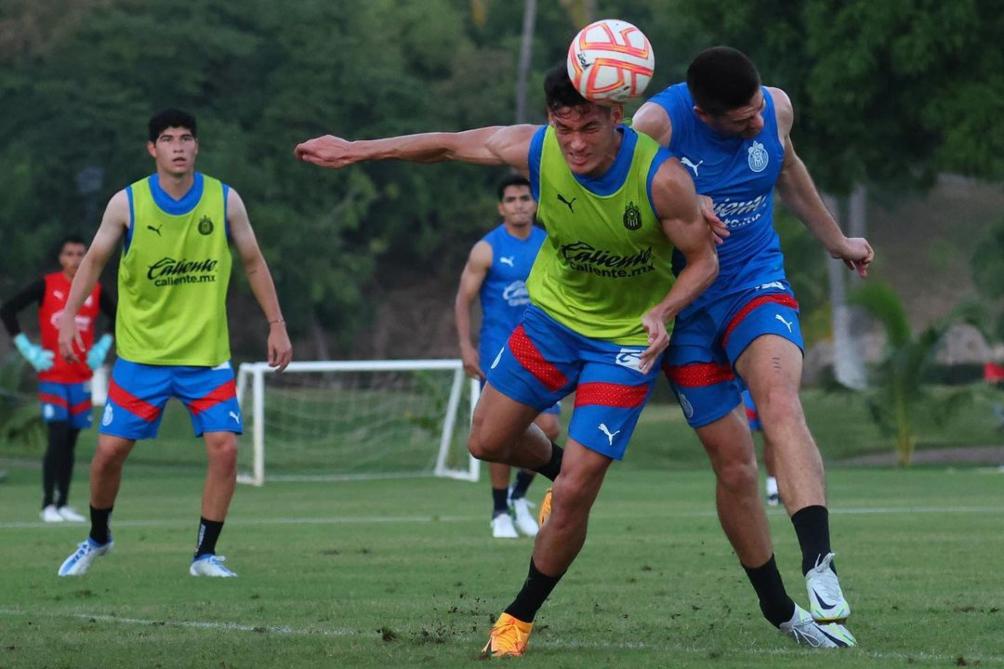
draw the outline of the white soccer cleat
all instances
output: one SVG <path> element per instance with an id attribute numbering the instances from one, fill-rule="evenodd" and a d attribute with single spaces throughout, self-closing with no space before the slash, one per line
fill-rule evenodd
<path id="1" fill-rule="evenodd" d="M 214 554 L 205 554 L 193 560 L 190 566 L 189 573 L 193 576 L 203 576 L 229 578 L 238 576 L 236 573 L 226 567 L 222 563 L 227 559 L 223 556 L 219 556 Z"/>
<path id="2" fill-rule="evenodd" d="M 40 514 L 40 518 L 43 522 L 50 523 L 60 523 L 65 521 L 64 517 L 59 512 L 55 506 L 50 504 L 44 507 Z"/>
<path id="3" fill-rule="evenodd" d="M 515 526 L 521 534 L 530 537 L 534 537 L 538 534 L 539 527 L 537 522 L 530 510 L 530 506 L 525 497 L 512 500 L 512 506 L 515 517 Z"/>
<path id="4" fill-rule="evenodd" d="M 86 521 L 85 517 L 79 513 L 73 508 L 69 506 L 62 506 L 57 509 L 58 515 L 65 521 L 69 522 L 82 523 Z"/>
<path id="5" fill-rule="evenodd" d="M 850 607 L 843 594 L 836 574 L 831 567 L 831 563 L 836 554 L 831 552 L 821 559 L 805 576 L 812 617 L 819 622 L 843 622 L 850 614 Z"/>
<path id="6" fill-rule="evenodd" d="M 852 647 L 856 645 L 856 640 L 847 628 L 837 623 L 821 623 L 814 620 L 810 614 L 796 604 L 794 614 L 791 620 L 781 624 L 779 628 L 781 632 L 795 640 L 798 644 L 816 648 L 841 648 Z"/>
<path id="7" fill-rule="evenodd" d="M 110 552 L 114 544 L 111 539 L 105 544 L 99 544 L 89 537 L 85 541 L 78 545 L 78 549 L 63 562 L 58 571 L 58 576 L 81 576 L 85 574 L 95 559 Z"/>
<path id="8" fill-rule="evenodd" d="M 514 539 L 518 538 L 518 534 L 511 518 L 509 514 L 504 512 L 498 514 L 492 519 L 491 524 L 493 538 L 510 539 Z"/>

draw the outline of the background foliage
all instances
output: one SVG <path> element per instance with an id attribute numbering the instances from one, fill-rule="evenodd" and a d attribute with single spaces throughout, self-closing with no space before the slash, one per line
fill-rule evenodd
<path id="1" fill-rule="evenodd" d="M 200 118 L 201 170 L 222 177 L 242 194 L 277 279 L 292 333 L 342 352 L 373 319 L 381 289 L 456 273 L 469 247 L 486 227 L 499 171 L 458 165 L 369 164 L 339 173 L 294 163 L 290 151 L 296 142 L 326 132 L 356 138 L 511 122 L 523 4 L 499 0 L 371 0 L 365 3 L 298 0 L 292 2 L 197 0 L 181 4 L 164 0 L 0 0 L 0 184 L 0 292 L 8 294 L 52 259 L 54 242 L 69 229 L 91 234 L 108 197 L 152 168 L 144 149 L 146 118 L 168 104 L 192 110 Z M 991 0 L 892 0 L 885 2 L 818 0 L 724 0 L 713 3 L 624 1 L 595 3 L 597 16 L 618 15 L 643 27 L 656 47 L 658 68 L 652 91 L 680 79 L 692 54 L 710 44 L 728 43 L 745 50 L 757 61 L 766 81 L 789 91 L 798 112 L 794 141 L 822 187 L 841 194 L 858 182 L 925 187 L 942 169 L 994 179 L 1004 174 L 1004 129 L 992 116 L 1004 106 L 1004 54 L 1000 49 L 1004 18 Z M 540 82 L 547 67 L 559 61 L 589 2 L 541 0 L 538 5 L 528 108 L 535 123 L 543 120 Z M 788 253 L 788 264 L 806 314 L 825 302 L 818 251 Z M 800 226 L 783 224 L 788 248 L 812 248 Z M 249 309 L 247 291 L 234 291 L 238 308 Z M 251 342 L 238 330 L 234 339 L 238 350 Z"/>

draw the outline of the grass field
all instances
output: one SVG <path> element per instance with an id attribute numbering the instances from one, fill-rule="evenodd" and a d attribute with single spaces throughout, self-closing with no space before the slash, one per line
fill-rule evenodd
<path id="1" fill-rule="evenodd" d="M 487 525 L 487 486 L 431 479 L 329 483 L 279 483 L 239 489 L 220 546 L 241 578 L 225 581 L 190 578 L 186 570 L 194 540 L 201 480 L 195 468 L 129 465 L 113 521 L 116 549 L 81 579 L 58 579 L 55 568 L 85 534 L 83 526 L 46 526 L 34 520 L 38 471 L 14 467 L 0 491 L 0 633 L 0 667 L 315 667 L 465 666 L 475 662 L 492 619 L 510 601 L 525 574 L 530 542 L 491 540 Z M 761 620 L 751 591 L 718 528 L 712 502 L 712 478 L 704 471 L 647 470 L 629 464 L 613 469 L 595 510 L 590 535 L 582 555 L 539 615 L 529 654 L 519 662 L 528 667 L 754 667 L 1004 666 L 1004 583 L 1001 579 L 1003 475 L 990 470 L 832 470 L 830 477 L 832 524 L 842 582 L 855 610 L 850 625 L 861 647 L 827 654 L 799 649 Z M 804 604 L 796 541 L 783 512 L 771 511 L 778 558 L 791 593 Z"/>

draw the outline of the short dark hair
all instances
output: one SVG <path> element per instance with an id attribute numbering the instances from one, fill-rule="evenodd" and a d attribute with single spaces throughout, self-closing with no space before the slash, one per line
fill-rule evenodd
<path id="1" fill-rule="evenodd" d="M 162 132 L 168 128 L 184 128 L 190 131 L 193 137 L 197 137 L 197 126 L 195 117 L 191 114 L 181 110 L 173 108 L 169 108 L 159 112 L 150 118 L 148 126 L 149 141 L 155 143 Z"/>
<path id="2" fill-rule="evenodd" d="M 72 234 L 68 234 L 61 238 L 61 239 L 56 247 L 56 256 L 60 255 L 67 244 L 78 244 L 87 247 L 87 243 L 83 237 L 77 234 L 73 233 Z"/>
<path id="3" fill-rule="evenodd" d="M 705 50 L 698 54 L 688 67 L 686 80 L 688 88 L 697 106 L 708 114 L 715 116 L 746 105 L 753 97 L 760 86 L 760 76 L 754 63 L 744 54 L 738 50 L 727 46 L 717 46 Z"/>
<path id="4" fill-rule="evenodd" d="M 498 201 L 503 201 L 506 189 L 513 186 L 520 187 L 525 187 L 532 190 L 531 185 L 529 180 L 523 176 L 518 174 L 511 174 L 502 179 L 499 184 L 497 189 Z"/>
<path id="5" fill-rule="evenodd" d="M 567 71 L 567 65 L 564 61 L 547 71 L 544 82 L 544 88 L 547 110 L 554 111 L 564 107 L 575 107 L 593 104 L 581 95 L 572 83 Z"/>

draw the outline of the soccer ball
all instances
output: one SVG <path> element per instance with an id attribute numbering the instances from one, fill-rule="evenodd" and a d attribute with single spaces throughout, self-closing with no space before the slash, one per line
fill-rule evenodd
<path id="1" fill-rule="evenodd" d="M 612 102 L 617 103 L 642 94 L 650 81 L 654 71 L 654 52 L 648 39 L 637 27 L 625 21 L 616 19 L 604 19 L 588 25 L 577 34 L 570 45 L 567 58 L 567 70 L 572 83 L 583 97 L 592 102 Z"/>

